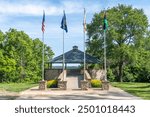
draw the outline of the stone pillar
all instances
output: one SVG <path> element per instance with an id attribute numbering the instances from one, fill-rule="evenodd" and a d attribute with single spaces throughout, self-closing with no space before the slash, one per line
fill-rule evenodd
<path id="1" fill-rule="evenodd" d="M 102 90 L 109 90 L 109 82 L 107 81 L 102 81 Z"/>
<path id="2" fill-rule="evenodd" d="M 39 90 L 46 90 L 47 88 L 47 81 L 40 81 L 39 84 Z"/>
<path id="3" fill-rule="evenodd" d="M 86 80 L 88 81 L 88 88 L 91 88 L 91 79 Z"/>
<path id="4" fill-rule="evenodd" d="M 58 81 L 58 88 L 63 89 L 61 90 L 66 90 L 67 88 L 67 81 Z"/>
<path id="5" fill-rule="evenodd" d="M 87 90 L 89 87 L 88 81 L 81 80 L 81 90 Z"/>

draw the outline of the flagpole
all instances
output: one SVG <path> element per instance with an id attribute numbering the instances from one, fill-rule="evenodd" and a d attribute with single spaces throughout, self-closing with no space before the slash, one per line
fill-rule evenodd
<path id="1" fill-rule="evenodd" d="M 44 22 L 45 24 L 45 11 L 43 9 L 43 13 L 42 26 L 42 39 L 43 43 L 42 56 L 42 81 L 44 81 L 44 36 L 45 26 Z"/>
<path id="2" fill-rule="evenodd" d="M 43 45 L 42 58 L 42 79 L 44 82 L 44 31 L 42 34 Z"/>
<path id="3" fill-rule="evenodd" d="M 85 31 L 82 32 L 84 32 L 83 34 L 84 40 L 83 38 L 84 48 L 84 81 L 85 79 L 85 65 L 86 63 L 85 58 L 86 60 L 85 56 Z"/>
<path id="4" fill-rule="evenodd" d="M 85 71 L 86 67 L 85 69 L 86 65 L 86 61 L 85 50 L 85 38 L 86 24 L 86 12 L 84 7 L 84 13 L 83 26 L 83 43 L 84 57 L 84 81 L 85 79 Z"/>
<path id="5" fill-rule="evenodd" d="M 64 75 L 66 74 L 64 74 L 65 66 L 65 61 L 64 48 L 64 30 L 65 30 L 67 34 L 68 30 L 67 27 L 66 18 L 65 11 L 63 11 L 63 15 L 64 13 L 61 23 L 61 27 L 63 30 L 63 82 L 65 77 Z"/>
<path id="6" fill-rule="evenodd" d="M 64 80 L 64 64 L 65 60 L 64 53 L 64 29 L 63 32 L 63 82 Z"/>
<path id="7" fill-rule="evenodd" d="M 105 77 L 104 78 L 106 82 L 107 80 L 107 76 L 106 63 L 106 33 L 104 29 L 104 69 Z"/>

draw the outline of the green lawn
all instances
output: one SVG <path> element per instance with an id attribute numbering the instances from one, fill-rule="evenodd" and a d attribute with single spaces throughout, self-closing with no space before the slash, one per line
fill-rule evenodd
<path id="1" fill-rule="evenodd" d="M 14 92 L 18 92 L 31 88 L 31 87 L 38 86 L 38 84 L 28 83 L 0 83 L 0 90 L 4 90 Z"/>
<path id="2" fill-rule="evenodd" d="M 150 100 L 150 83 L 136 83 L 122 82 L 124 83 L 116 82 L 112 82 L 111 85 L 117 87 L 118 87 L 124 90 L 125 91 L 130 93 L 136 96 L 140 97 L 144 99 Z"/>

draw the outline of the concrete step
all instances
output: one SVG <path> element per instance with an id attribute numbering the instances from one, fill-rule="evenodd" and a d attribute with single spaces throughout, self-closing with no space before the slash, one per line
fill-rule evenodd
<path id="1" fill-rule="evenodd" d="M 77 75 L 79 76 L 68 76 L 66 77 L 67 85 L 67 89 L 76 89 L 80 88 L 80 80 L 83 80 L 83 76 L 81 75 Z"/>

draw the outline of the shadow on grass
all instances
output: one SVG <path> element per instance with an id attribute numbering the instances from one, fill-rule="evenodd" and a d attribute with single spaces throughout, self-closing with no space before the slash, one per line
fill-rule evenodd
<path id="1" fill-rule="evenodd" d="M 148 86 L 134 86 L 130 88 L 150 88 L 150 85 L 146 85 Z"/>
<path id="2" fill-rule="evenodd" d="M 143 93 L 148 93 L 149 95 L 150 91 L 150 90 L 145 90 L 147 91 L 143 90 L 139 90 L 135 89 L 136 90 L 125 90 L 131 93 L 138 93 L 136 92 L 140 93 L 138 92 Z"/>
<path id="3" fill-rule="evenodd" d="M 147 91 L 143 90 L 144 91 L 140 90 L 125 90 L 128 92 L 132 94 L 132 95 L 139 96 L 144 99 L 146 99 L 150 100 L 150 94 L 149 96 L 150 90 L 145 90 Z"/>

